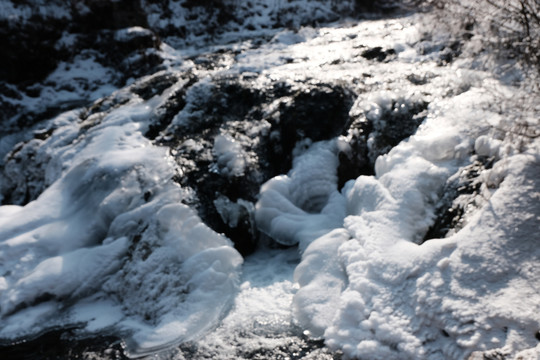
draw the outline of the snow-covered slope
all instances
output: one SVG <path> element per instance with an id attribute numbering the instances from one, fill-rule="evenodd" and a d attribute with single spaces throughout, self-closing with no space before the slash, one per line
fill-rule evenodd
<path id="1" fill-rule="evenodd" d="M 37 334 L 50 328 L 85 322 L 87 332 L 115 326 L 116 331 L 131 333 L 127 339 L 131 351 L 150 351 L 153 347 L 193 338 L 213 326 L 230 305 L 237 283 L 241 259 L 229 240 L 206 227 L 192 210 L 180 202 L 189 195 L 172 181 L 176 169 L 167 149 L 154 146 L 140 134 L 152 108 L 144 102 L 135 101 L 92 124 L 91 117 L 85 122 L 77 122 L 77 112 L 66 113 L 51 122 L 56 128 L 48 139 L 41 141 L 32 141 L 25 146 L 38 146 L 40 154 L 47 154 L 48 160 L 45 170 L 46 183 L 50 184 L 37 199 L 23 207 L 12 205 L 2 206 L 0 223 L 1 293 L 0 307 L 3 320 L 0 338 L 20 338 Z"/>
<path id="2" fill-rule="evenodd" d="M 519 87 L 478 66 L 471 43 L 457 43 L 445 34 L 426 34 L 419 15 L 403 15 L 397 18 L 316 24 L 348 11 L 319 1 L 255 2 L 251 8 L 241 5 L 235 16 L 252 13 L 237 29 L 231 19 L 213 41 L 206 30 L 183 37 L 170 33 L 161 44 L 152 42 L 158 32 L 186 27 L 198 12 L 218 22 L 217 13 L 175 2 L 141 2 L 151 31 L 136 26 L 107 33 L 118 47 L 140 36 L 160 63 L 153 67 L 126 69 L 117 83 L 114 67 L 104 67 L 95 49 L 60 63 L 37 87 L 41 96 L 10 96 L 23 85 L 9 84 L 2 100 L 29 113 L 41 114 L 38 122 L 8 116 L 0 147 L 0 298 L 0 350 L 16 355 L 17 344 L 60 329 L 77 338 L 114 335 L 123 341 L 126 355 L 170 358 L 457 359 L 482 356 L 508 358 L 537 355 L 540 314 L 538 229 L 540 224 L 540 151 L 537 104 Z M 60 99 L 74 101 L 87 97 L 87 105 L 49 118 L 42 114 Z M 296 7 L 312 11 L 311 21 L 284 10 L 280 19 L 291 18 L 290 28 L 270 27 L 281 10 Z M 202 48 L 189 47 L 204 37 L 207 42 Z"/>

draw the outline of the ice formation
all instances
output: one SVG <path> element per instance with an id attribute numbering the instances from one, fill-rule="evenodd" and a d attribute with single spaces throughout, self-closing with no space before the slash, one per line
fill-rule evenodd
<path id="1" fill-rule="evenodd" d="M 422 244 L 422 239 L 434 218 L 434 206 L 448 178 L 468 162 L 473 146 L 479 156 L 494 156 L 502 143 L 482 135 L 472 144 L 471 135 L 482 131 L 482 123 L 494 115 L 487 112 L 461 112 L 458 118 L 452 109 L 465 106 L 470 110 L 479 107 L 462 95 L 433 105 L 427 120 L 416 134 L 393 149 L 386 155 L 377 158 L 374 176 L 362 176 L 348 182 L 338 194 L 335 180 L 328 176 L 319 178 L 327 187 L 312 186 L 314 166 L 302 169 L 310 154 L 315 168 L 330 174 L 335 166 L 321 149 L 329 144 L 315 144 L 309 151 L 297 157 L 289 175 L 274 178 L 263 186 L 257 208 L 260 228 L 278 241 L 288 244 L 298 242 L 305 248 L 301 262 L 294 273 L 300 287 L 293 300 L 294 316 L 313 336 L 325 338 L 331 348 L 342 350 L 347 357 L 379 359 L 446 358 L 463 358 L 473 349 L 491 349 L 505 346 L 510 349 L 534 346 L 534 335 L 539 319 L 531 311 L 537 307 L 533 274 L 534 259 L 538 256 L 533 237 L 525 235 L 539 218 L 534 205 L 539 186 L 534 184 L 531 176 L 539 171 L 537 154 L 534 145 L 528 152 L 505 159 L 506 171 L 503 182 L 487 203 L 462 230 L 447 238 L 430 240 Z M 302 208 L 303 202 L 297 200 L 296 189 L 311 189 L 318 200 L 325 194 L 320 213 L 310 214 Z M 476 100 L 491 101 L 479 90 L 471 90 Z M 502 177 L 497 165 L 492 176 Z M 511 280 L 516 273 L 522 273 L 523 278 Z M 299 171 L 307 176 L 294 178 Z"/>
<path id="2" fill-rule="evenodd" d="M 217 171 L 224 173 L 227 176 L 239 176 L 244 173 L 246 165 L 245 155 L 243 153 L 241 145 L 229 136 L 220 135 L 215 138 L 213 149 L 217 158 Z"/>
<path id="3" fill-rule="evenodd" d="M 300 247 L 305 247 L 310 240 L 327 232 L 342 222 L 343 212 L 337 204 L 342 200 L 337 190 L 337 177 L 336 173 L 337 161 L 337 146 L 335 141 L 321 143 L 315 144 L 303 153 L 295 158 L 293 168 L 289 174 L 276 177 L 265 184 L 261 189 L 261 197 L 257 205 L 255 214 L 258 226 L 265 233 L 280 243 L 287 245 L 294 245 L 300 243 Z"/>
<path id="4" fill-rule="evenodd" d="M 0 190 L 25 206 L 0 205 L 0 340 L 25 340 L 51 329 L 75 327 L 78 335 L 112 333 L 125 339 L 129 356 L 153 355 L 164 349 L 179 349 L 176 357 L 252 358 L 272 354 L 311 338 L 321 341 L 347 359 L 464 359 L 474 352 L 494 349 L 508 356 L 535 356 L 540 319 L 538 248 L 540 149 L 537 136 L 516 144 L 509 139 L 511 121 L 493 107 L 499 95 L 517 91 L 461 59 L 445 66 L 436 65 L 445 47 L 443 40 L 423 38 L 412 17 L 361 22 L 355 25 L 275 30 L 263 26 L 273 10 L 256 2 L 258 17 L 250 19 L 252 29 L 208 55 L 189 48 L 183 55 L 164 44 L 160 49 L 165 70 L 142 80 L 129 79 L 131 85 L 83 110 L 70 111 L 42 124 L 40 131 L 14 133 L 0 139 L 0 154 L 5 156 Z M 284 135 L 282 112 L 291 111 L 288 120 L 295 124 L 294 92 L 309 94 L 315 83 L 320 94 L 338 87 L 336 99 L 349 91 L 356 98 L 340 136 L 310 139 L 309 121 Z M 56 97 L 69 102 L 84 98 L 95 99 L 117 89 L 109 83 L 115 73 L 89 55 L 58 66 L 45 81 L 61 83 L 85 80 L 97 86 L 86 90 L 83 82 L 65 93 L 61 86 L 44 86 L 38 99 L 22 94 L 18 102 L 37 112 Z M 230 240 L 206 226 L 191 206 L 198 195 L 206 200 L 222 223 L 234 229 L 244 220 L 287 250 L 263 248 L 244 262 Z M 475 163 L 479 163 L 474 192 L 464 196 L 462 222 L 443 238 L 426 238 L 449 185 Z M 242 197 L 250 175 L 258 181 L 268 172 L 285 167 L 284 151 L 272 153 L 277 166 L 257 169 L 261 144 L 283 145 L 285 135 L 292 141 L 292 167 L 263 183 L 256 202 Z M 229 79 L 240 79 L 260 93 L 244 118 L 220 122 L 212 111 L 244 97 L 220 97 Z M 352 139 L 366 136 L 364 165 L 373 167 L 371 173 L 340 180 L 339 169 L 343 156 L 356 157 Z M 188 168 L 197 183 L 205 172 L 228 181 L 215 183 L 235 186 L 231 194 L 180 185 Z M 170 18 L 160 20 L 156 4 L 147 21 L 159 27 L 187 25 L 180 3 L 171 3 Z M 114 33 L 116 41 L 153 36 L 149 30 L 132 27 Z M 302 2 L 309 9 L 323 13 L 321 2 Z M 265 44 L 248 39 L 255 34 L 272 40 Z M 199 130 L 213 134 L 206 138 L 190 134 Z M 331 356 L 317 349 L 312 358 Z M 202 165 L 182 155 L 194 153 Z M 196 43 L 195 29 L 186 41 Z M 29 161 L 29 173 L 18 160 Z M 62 42 L 73 41 L 67 33 Z M 223 33 L 224 42 L 233 34 Z M 538 119 L 527 119 L 530 127 Z"/>
<path id="5" fill-rule="evenodd" d="M 90 123 L 92 118 L 79 124 L 75 119 L 76 113 L 68 113 L 52 121 L 53 130 L 51 136 L 39 144 L 39 150 L 50 158 L 45 170 L 46 182 L 50 184 L 38 198 L 23 207 L 1 206 L 0 233 L 0 310 L 3 320 L 0 336 L 6 338 L 19 338 L 58 326 L 88 322 L 81 332 L 113 329 L 128 336 L 128 350 L 135 354 L 156 350 L 168 344 L 195 338 L 214 326 L 228 308 L 236 291 L 241 259 L 229 240 L 208 228 L 190 208 L 180 203 L 187 193 L 171 181 L 176 171 L 167 149 L 153 146 L 142 134 L 152 108 L 147 103 L 139 101 L 127 107 L 112 111 L 97 123 Z"/>

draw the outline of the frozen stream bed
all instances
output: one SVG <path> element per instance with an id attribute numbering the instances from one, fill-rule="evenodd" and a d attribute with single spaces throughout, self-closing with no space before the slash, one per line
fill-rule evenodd
<path id="1" fill-rule="evenodd" d="M 297 249 L 269 249 L 265 248 L 246 258 L 244 264 L 240 289 L 232 309 L 217 328 L 198 342 L 184 345 L 175 356 L 180 359 L 198 358 L 283 359 L 331 359 L 340 358 L 338 354 L 334 354 L 324 347 L 324 343 L 320 340 L 310 338 L 301 327 L 295 325 L 291 305 L 298 287 L 295 283 L 293 273 L 300 259 Z"/>
<path id="2" fill-rule="evenodd" d="M 155 73 L 132 79 L 116 90 L 103 80 L 111 71 L 81 57 L 53 72 L 43 92 L 60 102 L 73 101 L 79 91 L 95 102 L 5 134 L 0 140 L 0 344 L 0 351 L 15 358 L 52 333 L 59 334 L 54 342 L 68 341 L 66 352 L 101 358 L 139 357 L 173 359 L 469 359 L 479 357 L 532 359 L 540 355 L 540 275 L 538 237 L 540 226 L 540 148 L 537 105 L 518 87 L 522 75 L 517 71 L 495 75 L 480 66 L 482 55 L 474 38 L 457 43 L 445 35 L 426 35 L 418 14 L 398 18 L 336 23 L 324 26 L 269 30 L 203 49 L 174 48 L 163 42 L 156 52 L 164 62 Z M 86 77 L 95 85 L 86 93 L 80 88 L 67 93 L 49 84 Z M 46 99 L 24 96 L 12 103 L 37 111 Z M 93 346 L 79 348 L 65 339 L 95 339 Z M 147 34 L 139 28 L 115 34 L 119 42 L 127 34 Z M 534 106 L 514 108 L 528 102 Z"/>

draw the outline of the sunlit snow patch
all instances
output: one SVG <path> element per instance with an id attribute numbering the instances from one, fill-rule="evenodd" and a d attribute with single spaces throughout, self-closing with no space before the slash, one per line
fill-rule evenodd
<path id="1" fill-rule="evenodd" d="M 74 111 L 54 120 L 58 128 L 41 144 L 40 151 L 48 153 L 51 159 L 46 168 L 47 181 L 52 184 L 36 199 L 23 207 L 0 206 L 0 313 L 2 324 L 0 338 L 7 340 L 33 336 L 50 328 L 74 325 L 81 327 L 80 333 L 111 330 L 127 338 L 128 351 L 134 354 L 146 353 L 174 343 L 199 337 L 216 324 L 229 306 L 236 291 L 241 258 L 227 238 L 214 232 L 201 222 L 197 215 L 181 202 L 187 193 L 172 182 L 175 169 L 166 149 L 155 147 L 142 136 L 152 108 L 149 104 L 133 99 L 131 104 L 109 112 L 100 122 L 81 122 Z"/>
<path id="2" fill-rule="evenodd" d="M 517 155 L 510 160 L 514 167 L 507 174 L 507 179 L 485 207 L 465 228 L 446 239 L 431 240 L 419 246 L 434 217 L 434 207 L 447 179 L 469 161 L 473 148 L 482 156 L 497 154 L 501 143 L 482 137 L 472 140 L 496 115 L 478 105 L 492 101 L 491 96 L 473 87 L 467 93 L 435 103 L 430 107 L 428 119 L 413 136 L 376 160 L 374 176 L 362 176 L 347 183 L 340 193 L 335 188 L 333 177 L 336 164 L 332 160 L 330 143 L 320 143 L 295 158 L 293 169 L 288 175 L 274 178 L 263 186 L 256 211 L 258 226 L 277 241 L 287 244 L 301 243 L 302 261 L 295 271 L 295 280 L 301 285 L 293 301 L 295 317 L 314 337 L 323 337 L 332 349 L 341 349 L 347 357 L 377 359 L 462 358 L 474 350 L 504 347 L 510 354 L 521 348 L 534 346 L 534 332 L 540 322 L 533 280 L 532 261 L 538 254 L 529 235 L 521 239 L 535 221 L 534 201 L 526 195 L 527 190 L 538 194 L 533 185 L 523 186 L 538 168 L 538 156 L 531 150 L 528 155 Z M 325 199 L 313 214 L 305 210 L 303 192 L 311 199 Z M 509 214 L 504 208 L 513 203 Z M 512 253 L 513 246 L 521 250 Z M 522 189 L 518 194 L 511 188 Z M 320 182 L 329 186 L 316 186 Z M 493 176 L 501 172 L 493 170 Z"/>

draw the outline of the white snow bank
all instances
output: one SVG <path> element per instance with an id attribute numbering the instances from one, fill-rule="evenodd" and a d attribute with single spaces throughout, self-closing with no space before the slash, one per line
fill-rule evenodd
<path id="1" fill-rule="evenodd" d="M 300 243 L 303 256 L 294 276 L 300 287 L 294 298 L 293 307 L 296 320 L 315 337 L 324 337 L 331 349 L 342 350 L 347 358 L 394 359 L 441 358 L 460 359 L 477 350 L 505 347 L 512 354 L 536 344 L 535 333 L 540 326 L 539 297 L 534 285 L 538 273 L 533 264 L 540 252 L 534 247 L 534 228 L 538 223 L 538 183 L 534 179 L 539 170 L 539 158 L 533 146 L 527 155 L 518 155 L 502 160 L 506 172 L 499 174 L 501 167 L 497 164 L 491 171 L 506 179 L 480 212 L 469 221 L 465 228 L 446 239 L 435 239 L 418 246 L 434 219 L 435 206 L 448 179 L 470 160 L 474 148 L 482 156 L 494 156 L 498 151 L 500 141 L 480 136 L 475 143 L 472 139 L 498 117 L 484 108 L 493 99 L 479 88 L 472 88 L 465 93 L 430 105 L 428 117 L 415 134 L 375 161 L 375 177 L 362 176 L 347 183 L 340 193 L 336 189 L 335 171 L 336 165 L 332 142 L 315 144 L 303 154 L 297 156 L 289 175 L 276 177 L 264 185 L 255 210 L 259 228 L 279 242 L 286 244 Z M 316 202 L 315 213 L 306 212 L 307 198 Z"/>
<path id="2" fill-rule="evenodd" d="M 540 324 L 538 294 L 534 285 L 538 272 L 533 265 L 539 254 L 531 229 L 537 225 L 538 204 L 527 194 L 538 194 L 538 184 L 531 183 L 531 176 L 539 171 L 538 157 L 524 155 L 512 159 L 513 169 L 489 203 L 464 229 L 448 239 L 432 240 L 420 246 L 405 241 L 388 238 L 388 233 L 356 233 L 357 225 L 363 218 L 346 218 L 346 228 L 356 234 L 356 238 L 339 249 L 340 260 L 349 276 L 349 285 L 342 295 L 340 307 L 332 325 L 324 332 L 329 346 L 343 349 L 348 356 L 375 358 L 462 358 L 475 349 L 484 350 L 506 346 L 514 355 L 517 349 L 533 346 L 536 342 L 534 334 Z"/>
<path id="3" fill-rule="evenodd" d="M 51 159 L 45 170 L 47 183 L 51 184 L 36 200 L 23 207 L 0 206 L 0 313 L 2 324 L 0 338 L 11 339 L 37 334 L 47 328 L 87 322 L 86 331 L 97 331 L 112 327 L 128 337 L 128 351 L 137 354 L 152 351 L 176 342 L 195 338 L 216 325 L 236 292 L 239 270 L 242 260 L 230 241 L 205 226 L 194 212 L 180 202 L 187 194 L 171 180 L 176 170 L 166 149 L 153 146 L 143 135 L 153 107 L 148 103 L 132 100 L 130 104 L 109 112 L 102 120 L 91 117 L 80 123 L 74 113 L 51 120 L 58 128 L 41 145 L 39 151 L 48 154 Z"/>

